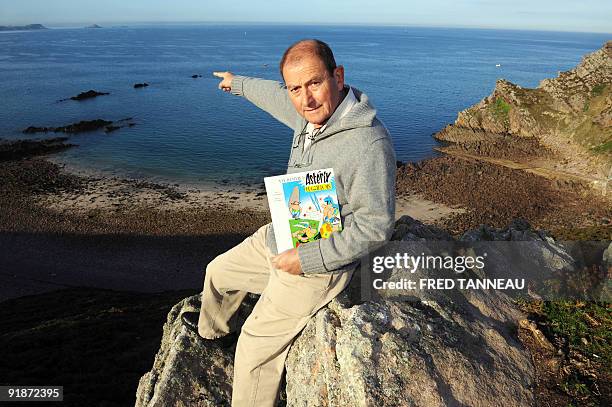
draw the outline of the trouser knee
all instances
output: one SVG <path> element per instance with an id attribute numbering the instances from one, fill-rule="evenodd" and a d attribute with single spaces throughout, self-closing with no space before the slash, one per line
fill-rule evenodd
<path id="1" fill-rule="evenodd" d="M 217 256 L 210 262 L 208 264 L 205 269 L 205 278 L 209 279 L 213 279 L 217 276 L 216 275 L 220 273 L 222 268 L 221 265 L 221 261 L 219 260 L 219 256 Z"/>

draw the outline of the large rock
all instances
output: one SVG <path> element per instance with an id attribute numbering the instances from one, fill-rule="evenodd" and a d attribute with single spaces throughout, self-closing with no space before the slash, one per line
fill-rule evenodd
<path id="1" fill-rule="evenodd" d="M 507 294 L 494 290 L 430 291 L 417 293 L 411 299 L 403 301 L 382 295 L 371 301 L 360 301 L 360 278 L 356 277 L 344 292 L 314 316 L 292 346 L 286 364 L 286 406 L 491 406 L 495 405 L 530 406 L 534 404 L 534 368 L 529 354 L 516 338 L 518 323 L 523 317 Z M 181 326 L 179 315 L 184 311 L 198 309 L 199 298 L 195 296 L 186 299 L 173 308 L 164 327 L 162 343 L 151 371 L 142 377 L 137 392 L 137 406 L 223 406 L 230 404 L 233 350 L 226 351 L 197 344 L 191 333 Z M 560 263 L 551 268 L 568 267 L 572 259 L 547 236 L 530 228 L 525 222 L 516 222 L 504 231 L 485 227 L 462 236 L 465 242 L 481 240 L 535 241 L 533 255 L 556 260 Z M 397 222 L 394 240 L 418 242 L 436 240 L 444 243 L 453 239 L 445 233 L 405 216 Z M 256 297 L 252 296 L 241 312 L 242 321 L 247 316 Z"/>
<path id="2" fill-rule="evenodd" d="M 173 307 L 164 326 L 161 346 L 155 358 L 152 370 L 144 375 L 140 380 L 136 396 L 136 406 L 162 407 L 173 406 L 189 406 L 216 407 L 230 405 L 234 349 L 229 350 L 201 345 L 190 331 L 182 325 L 180 318 L 181 312 L 198 310 L 200 306 L 200 297 L 196 295 L 185 299 Z M 252 296 L 241 310 L 241 323 L 252 309 L 254 301 Z"/>

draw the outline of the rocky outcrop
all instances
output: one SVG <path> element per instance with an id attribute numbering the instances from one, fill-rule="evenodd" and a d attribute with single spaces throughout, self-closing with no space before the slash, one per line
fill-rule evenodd
<path id="1" fill-rule="evenodd" d="M 0 160 L 13 160 L 17 159 L 62 151 L 74 146 L 75 145 L 64 142 L 69 139 L 66 137 L 58 137 L 40 140 L 13 140 L 9 141 L 5 140 L 0 140 Z"/>
<path id="2" fill-rule="evenodd" d="M 534 368 L 529 354 L 515 337 L 522 316 L 509 296 L 499 291 L 487 290 L 433 290 L 417 292 L 409 298 L 403 299 L 394 296 L 393 290 L 364 302 L 360 297 L 361 281 L 357 273 L 347 290 L 316 314 L 293 344 L 286 363 L 286 384 L 282 399 L 289 406 L 445 406 L 454 405 L 487 406 L 497 405 L 530 406 L 534 404 Z M 137 406 L 229 406 L 231 392 L 233 351 L 200 345 L 189 331 L 182 327 L 179 316 L 182 312 L 199 308 L 199 296 L 193 296 L 176 305 L 168 315 L 160 348 L 151 371 L 142 377 L 137 392 Z M 527 223 L 518 221 L 503 230 L 483 227 L 465 234 L 460 240 L 467 242 L 487 240 L 520 241 L 534 242 L 534 251 L 524 255 L 538 259 L 552 269 L 572 267 L 572 258 L 545 233 L 532 230 Z M 406 216 L 397 221 L 394 237 L 397 241 L 452 241 L 448 234 Z M 241 321 L 247 316 L 256 297 L 252 296 L 241 312 Z M 400 277 L 402 270 L 394 269 L 391 273 Z"/>
<path id="3" fill-rule="evenodd" d="M 560 72 L 557 78 L 543 80 L 536 89 L 525 88 L 502 79 L 498 80 L 492 94 L 473 106 L 459 113 L 456 121 L 435 135 L 438 140 L 454 143 L 461 149 L 470 153 L 492 157 L 502 157 L 518 161 L 522 160 L 554 157 L 560 168 L 572 172 L 601 178 L 606 177 L 612 161 L 612 41 L 608 41 L 600 50 L 585 56 L 577 67 L 567 72 Z"/>

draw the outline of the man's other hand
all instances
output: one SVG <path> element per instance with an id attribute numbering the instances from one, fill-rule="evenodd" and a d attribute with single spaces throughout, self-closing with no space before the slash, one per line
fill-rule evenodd
<path id="1" fill-rule="evenodd" d="M 223 72 L 213 72 L 213 75 L 217 77 L 222 78 L 222 81 L 219 83 L 218 88 L 226 92 L 230 92 L 231 90 L 231 83 L 234 76 L 235 75 L 230 72 L 227 71 Z"/>
<path id="2" fill-rule="evenodd" d="M 300 265 L 299 259 L 298 252 L 296 248 L 292 248 L 283 252 L 278 255 L 271 258 L 272 265 L 276 268 L 283 271 L 294 275 L 298 275 L 302 274 L 301 263 Z"/>

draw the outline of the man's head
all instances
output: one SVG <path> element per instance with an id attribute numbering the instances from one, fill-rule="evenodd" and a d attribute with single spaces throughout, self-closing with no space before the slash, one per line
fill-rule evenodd
<path id="1" fill-rule="evenodd" d="M 321 127 L 331 116 L 339 104 L 344 86 L 344 68 L 336 65 L 333 54 L 328 45 L 318 40 L 311 39 L 299 41 L 289 47 L 285 52 L 280 64 L 280 71 L 287 87 L 290 98 L 297 112 L 316 127 Z"/>

